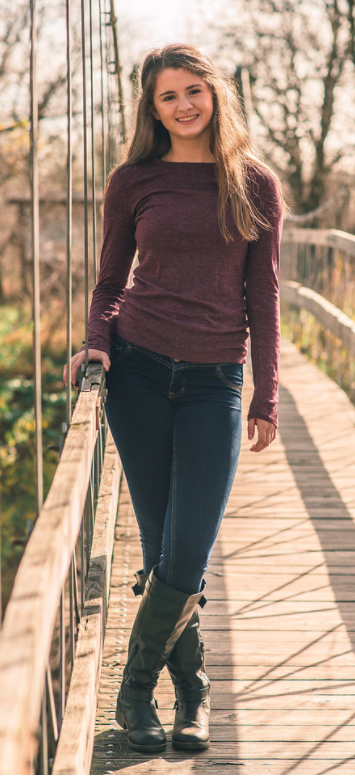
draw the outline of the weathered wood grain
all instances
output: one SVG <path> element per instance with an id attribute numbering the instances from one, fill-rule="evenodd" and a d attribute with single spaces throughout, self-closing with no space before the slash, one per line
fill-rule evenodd
<path id="1" fill-rule="evenodd" d="M 341 230 L 329 229 L 319 229 L 290 227 L 287 225 L 283 232 L 282 241 L 283 244 L 288 243 L 305 244 L 322 246 L 326 247 L 330 247 L 347 252 L 352 256 L 355 256 L 355 236 Z"/>
<path id="2" fill-rule="evenodd" d="M 309 312 L 328 330 L 340 339 L 353 355 L 355 352 L 355 322 L 342 311 L 324 297 L 313 290 L 298 283 L 293 281 L 283 281 L 280 285 L 280 290 L 281 298 L 297 307 L 306 309 Z"/>
<path id="3" fill-rule="evenodd" d="M 37 735 L 41 704 L 53 630 L 62 588 L 66 579 L 80 528 L 97 434 L 96 421 L 96 409 L 102 372 L 102 367 L 92 391 L 80 393 L 58 467 L 49 492 L 28 543 L 17 574 L 1 632 L 0 643 L 0 774 L 24 774 L 29 773 L 38 742 Z"/>
<path id="4" fill-rule="evenodd" d="M 52 773 L 56 775 L 62 774 L 81 775 L 89 772 L 92 754 L 95 722 L 95 713 L 101 669 L 101 661 L 106 619 L 114 533 L 117 511 L 121 465 L 111 434 L 109 433 L 105 449 L 105 456 L 97 506 L 95 525 L 85 597 L 85 604 L 79 630 L 77 647 L 65 713 Z"/>

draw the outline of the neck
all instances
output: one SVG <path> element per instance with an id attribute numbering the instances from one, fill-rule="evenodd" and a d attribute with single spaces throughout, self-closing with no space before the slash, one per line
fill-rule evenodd
<path id="1" fill-rule="evenodd" d="M 171 147 L 167 153 L 162 157 L 163 161 L 180 162 L 191 162 L 208 163 L 216 161 L 210 149 L 209 142 L 209 138 L 183 139 L 185 140 L 178 139 L 171 137 Z"/>

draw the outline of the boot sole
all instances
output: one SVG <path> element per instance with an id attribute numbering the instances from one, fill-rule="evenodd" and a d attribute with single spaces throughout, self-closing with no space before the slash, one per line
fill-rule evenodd
<path id="1" fill-rule="evenodd" d="M 166 743 L 164 743 L 158 746 L 156 745 L 137 745 L 133 743 L 128 739 L 128 744 L 131 749 L 138 752 L 160 752 L 166 749 Z"/>
<path id="2" fill-rule="evenodd" d="M 210 743 L 209 740 L 205 742 L 198 742 L 194 743 L 186 742 L 187 743 L 177 741 L 172 738 L 172 745 L 174 749 L 181 750 L 204 750 L 208 748 Z"/>

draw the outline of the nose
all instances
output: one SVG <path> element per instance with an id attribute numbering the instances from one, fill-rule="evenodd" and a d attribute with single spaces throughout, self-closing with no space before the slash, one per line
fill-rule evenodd
<path id="1" fill-rule="evenodd" d="M 178 102 L 178 109 L 180 112 L 188 110 L 191 106 L 192 104 L 190 99 L 188 95 L 185 95 L 181 96 Z"/>

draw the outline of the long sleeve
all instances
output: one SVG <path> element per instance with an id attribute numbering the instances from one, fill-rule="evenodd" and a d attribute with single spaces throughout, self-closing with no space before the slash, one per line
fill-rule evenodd
<path id="1" fill-rule="evenodd" d="M 249 243 L 246 262 L 245 285 L 247 313 L 251 342 L 251 351 L 254 387 L 254 392 L 247 419 L 260 418 L 277 425 L 278 382 L 280 337 L 279 287 L 278 282 L 280 245 L 282 226 L 282 205 L 276 181 L 268 177 L 259 188 L 258 196 L 259 200 L 258 208 L 267 218 L 271 226 L 270 230 L 260 229 L 258 240 Z"/>
<path id="2" fill-rule="evenodd" d="M 88 343 L 89 347 L 110 353 L 110 346 L 117 316 L 124 294 L 136 248 L 134 219 L 129 207 L 126 188 L 124 185 L 126 168 L 116 170 L 111 179 L 104 203 L 103 243 L 101 253 L 99 277 L 92 296 L 89 319 L 89 332 Z"/>

